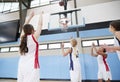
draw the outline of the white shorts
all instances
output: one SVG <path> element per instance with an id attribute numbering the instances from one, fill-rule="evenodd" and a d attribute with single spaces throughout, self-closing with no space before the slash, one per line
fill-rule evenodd
<path id="1" fill-rule="evenodd" d="M 106 81 L 109 79 L 110 80 L 112 80 L 112 76 L 110 71 L 98 71 L 98 79 L 102 79 Z"/>
<path id="2" fill-rule="evenodd" d="M 80 72 L 81 71 L 76 71 L 72 70 L 74 71 L 70 70 L 70 74 L 71 82 L 82 82 L 82 78 Z"/>
<path id="3" fill-rule="evenodd" d="M 17 82 L 40 82 L 40 72 L 39 74 L 40 69 L 39 68 L 37 69 L 34 68 L 34 59 L 32 58 L 27 61 L 25 59 L 23 62 L 23 59 L 20 59 L 19 62 L 18 69 Z"/>
<path id="4" fill-rule="evenodd" d="M 120 51 L 116 51 L 118 56 L 119 61 L 120 59 Z"/>
<path id="5" fill-rule="evenodd" d="M 28 72 L 24 72 L 24 73 L 21 71 L 20 70 L 18 71 L 17 82 L 40 82 L 40 80 L 39 69 L 33 69 L 32 71 Z"/>

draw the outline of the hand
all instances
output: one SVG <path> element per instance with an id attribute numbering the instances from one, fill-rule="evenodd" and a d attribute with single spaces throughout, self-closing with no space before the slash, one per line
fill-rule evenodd
<path id="1" fill-rule="evenodd" d="M 101 46 L 101 47 L 105 48 L 107 52 L 113 52 L 113 48 L 112 47 L 105 44 Z"/>
<path id="2" fill-rule="evenodd" d="M 61 48 L 64 48 L 64 43 L 62 41 L 61 46 Z"/>
<path id="3" fill-rule="evenodd" d="M 25 24 L 29 24 L 31 20 L 34 15 L 34 12 L 33 11 L 31 12 L 30 13 L 24 24 L 25 26 Z"/>
<path id="4" fill-rule="evenodd" d="M 96 44 L 92 43 L 92 47 L 95 47 L 95 45 Z"/>
<path id="5" fill-rule="evenodd" d="M 100 55 L 104 55 L 106 53 L 98 51 L 96 53 Z"/>
<path id="6" fill-rule="evenodd" d="M 33 10 L 30 14 L 30 17 L 33 17 L 35 14 Z"/>

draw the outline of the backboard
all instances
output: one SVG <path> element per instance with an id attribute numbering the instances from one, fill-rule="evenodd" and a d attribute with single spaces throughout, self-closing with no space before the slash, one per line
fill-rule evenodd
<path id="1" fill-rule="evenodd" d="M 69 21 L 67 25 L 69 30 L 69 28 L 73 28 L 84 27 L 85 25 L 85 20 L 81 12 L 81 9 L 74 9 L 72 10 L 67 10 L 60 12 L 56 13 L 52 13 L 50 16 L 49 24 L 48 29 L 48 30 L 52 30 L 61 29 L 62 28 L 61 25 L 60 20 L 63 19 L 67 18 Z"/>

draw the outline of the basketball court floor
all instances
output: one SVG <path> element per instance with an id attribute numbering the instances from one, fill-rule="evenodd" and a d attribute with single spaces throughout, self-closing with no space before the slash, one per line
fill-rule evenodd
<path id="1" fill-rule="evenodd" d="M 25 66 L 23 66 L 28 64 L 24 63 L 26 64 L 22 63 L 27 61 L 34 58 L 29 58 L 34 56 L 29 56 L 28 55 L 28 60 L 22 62 L 21 66 L 19 66 L 19 57 L 21 50 L 22 52 L 21 45 L 18 44 L 23 42 L 22 41 L 27 45 L 27 35 L 34 35 L 38 34 L 39 29 L 42 37 L 38 38 L 38 44 L 40 45 L 39 49 L 33 44 L 37 43 L 33 36 L 32 39 L 33 39 L 30 43 L 30 48 L 33 52 L 35 56 L 35 59 L 34 64 L 36 70 L 38 66 L 40 60 L 40 67 L 41 65 L 40 71 L 43 72 L 39 75 L 41 80 L 39 80 L 39 77 L 37 81 L 42 82 L 72 82 L 67 79 L 70 79 L 69 70 L 75 71 L 75 73 L 73 72 L 72 76 L 76 76 L 72 78 L 76 80 L 77 73 L 81 72 L 80 73 L 82 77 L 77 77 L 77 78 L 81 78 L 82 82 L 98 82 L 97 74 L 98 70 L 98 67 L 97 58 L 93 58 L 91 55 L 91 47 L 94 42 L 96 47 L 99 49 L 98 47 L 105 44 L 106 45 L 110 46 L 114 45 L 114 39 L 113 34 L 109 31 L 108 26 L 110 22 L 114 20 L 119 20 L 120 22 L 120 15 L 117 13 L 120 13 L 119 8 L 120 10 L 120 0 L 64 0 L 0 0 L 0 82 L 17 82 L 17 74 L 19 74 L 17 71 L 19 67 L 24 68 L 25 68 L 24 71 L 29 70 L 29 67 Z M 110 68 L 109 67 L 106 62 L 108 60 L 108 62 L 110 65 L 111 70 L 107 69 L 112 72 L 112 78 L 111 82 L 120 82 L 120 62 L 118 58 L 116 53 L 112 53 L 110 52 L 111 55 L 109 55 L 108 59 L 105 60 L 101 60 L 105 66 L 101 65 L 105 68 L 105 67 Z M 33 34 L 34 30 L 32 29 L 30 33 L 23 33 L 26 38 L 25 40 L 22 40 L 24 37 L 21 39 L 20 35 L 22 34 L 22 29 L 24 25 L 24 20 L 26 25 L 26 20 L 30 18 L 30 19 L 28 24 L 32 25 L 33 27 L 37 32 Z M 69 55 L 70 54 L 74 53 L 68 57 L 63 57 L 64 53 L 62 53 L 64 49 L 61 48 L 65 48 L 65 53 L 69 47 L 70 51 Z M 71 45 L 71 38 L 76 39 L 76 45 L 74 46 Z M 24 46 L 24 53 L 28 52 L 28 46 Z M 113 49 L 114 50 L 108 48 L 108 52 L 109 51 L 116 51 Z M 115 41 L 115 43 L 117 43 L 117 48 L 119 45 L 119 40 L 118 42 Z M 32 66 L 30 62 L 30 67 L 32 68 L 33 64 L 32 62 Z M 40 14 L 39 16 L 40 12 L 42 12 L 43 16 L 43 17 Z M 104 48 L 105 51 L 107 51 L 107 48 Z M 33 40 L 34 41 L 36 42 L 32 44 Z M 38 29 L 36 27 L 42 27 Z M 40 53 L 36 55 L 40 50 Z M 27 72 L 35 71 L 31 70 Z M 29 82 L 28 79 L 32 79 L 30 78 L 26 79 Z M 77 69 L 79 72 L 76 72 L 76 70 Z M 30 14 L 31 14 L 31 18 L 29 15 Z M 31 74 L 34 75 L 34 72 Z M 77 46 L 77 42 L 78 40 L 78 44 Z M 63 47 L 62 43 L 64 43 Z M 94 53 L 94 49 L 92 52 Z M 79 61 L 78 57 L 80 57 Z M 77 63 L 76 65 L 76 61 L 77 59 Z M 43 21 L 42 20 L 41 18 L 43 18 Z M 35 76 L 37 76 L 36 73 Z M 26 76 L 29 77 L 29 75 Z M 36 80 L 35 77 L 34 80 Z M 48 2 L 43 2 L 46 1 Z M 42 32 L 40 31 L 43 30 Z M 102 53 L 104 52 L 103 50 Z M 36 61 L 37 58 L 37 63 Z M 79 62 L 80 59 L 80 64 Z M 29 62 L 28 65 L 29 66 Z"/>
<path id="2" fill-rule="evenodd" d="M 7 79 L 0 79 L 0 82 L 17 82 L 17 80 Z M 40 82 L 71 82 L 69 81 L 57 81 L 53 80 L 55 81 L 49 80 L 40 80 Z"/>

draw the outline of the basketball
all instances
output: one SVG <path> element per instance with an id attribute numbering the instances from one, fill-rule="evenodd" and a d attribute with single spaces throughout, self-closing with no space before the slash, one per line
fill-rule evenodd
<path id="1" fill-rule="evenodd" d="M 59 4 L 60 6 L 64 6 L 64 1 L 60 1 Z"/>

